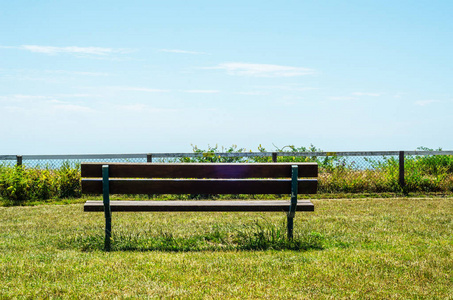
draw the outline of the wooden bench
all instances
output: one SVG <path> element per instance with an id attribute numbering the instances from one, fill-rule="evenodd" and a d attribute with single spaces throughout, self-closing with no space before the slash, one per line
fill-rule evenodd
<path id="1" fill-rule="evenodd" d="M 278 211 L 287 212 L 287 221 L 288 239 L 293 237 L 293 220 L 296 211 L 314 211 L 314 205 L 308 200 L 297 201 L 297 194 L 315 194 L 317 190 L 318 165 L 313 163 L 168 163 L 81 163 L 82 194 L 103 194 L 103 201 L 87 201 L 84 206 L 84 212 L 95 212 L 104 211 L 106 224 L 105 231 L 105 249 L 110 250 L 111 228 L 111 212 L 138 212 L 153 211 L 180 212 L 185 211 L 222 212 L 255 212 Z M 231 201 L 201 201 L 197 200 L 189 201 L 110 201 L 109 194 L 291 194 L 291 200 Z"/>

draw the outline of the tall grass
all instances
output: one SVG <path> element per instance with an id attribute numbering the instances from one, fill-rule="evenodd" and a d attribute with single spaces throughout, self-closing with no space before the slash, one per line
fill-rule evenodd
<path id="1" fill-rule="evenodd" d="M 115 231 L 111 241 L 111 251 L 168 251 L 172 252 L 203 251 L 221 251 L 268 250 L 293 250 L 297 251 L 316 250 L 323 250 L 325 241 L 324 236 L 318 232 L 308 232 L 302 231 L 296 232 L 290 241 L 287 236 L 285 223 L 275 224 L 266 219 L 262 218 L 249 223 L 238 226 L 221 226 L 216 224 L 206 231 L 182 236 L 163 228 L 157 230 L 132 230 L 126 227 L 120 227 Z M 104 251 L 104 236 L 102 230 L 92 234 L 83 233 L 59 240 L 58 247 L 62 249 L 79 249 L 83 251 Z"/>

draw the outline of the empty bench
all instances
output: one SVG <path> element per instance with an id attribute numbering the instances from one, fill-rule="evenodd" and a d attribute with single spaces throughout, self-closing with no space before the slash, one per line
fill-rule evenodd
<path id="1" fill-rule="evenodd" d="M 105 249 L 110 250 L 111 228 L 111 212 L 263 212 L 286 212 L 288 236 L 291 240 L 293 233 L 293 220 L 296 211 L 314 211 L 314 205 L 308 200 L 297 200 L 297 194 L 315 194 L 317 190 L 318 165 L 313 163 L 173 163 L 81 163 L 82 189 L 82 194 L 103 194 L 103 201 L 85 201 L 84 212 L 98 212 L 103 211 L 105 216 Z M 184 201 L 110 201 L 110 194 L 291 194 L 290 200 L 271 200 L 249 201 L 234 200 L 228 201 L 202 201 L 198 200 Z"/>

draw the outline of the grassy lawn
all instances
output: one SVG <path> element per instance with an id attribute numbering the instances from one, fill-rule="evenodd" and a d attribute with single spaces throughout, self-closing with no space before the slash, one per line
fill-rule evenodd
<path id="1" fill-rule="evenodd" d="M 238 237 L 256 237 L 257 233 L 269 230 L 280 231 L 286 219 L 283 213 L 117 213 L 113 215 L 114 244 L 117 250 L 107 253 L 100 250 L 103 240 L 103 215 L 99 213 L 83 213 L 82 204 L 62 205 L 46 205 L 23 207 L 0 207 L 0 299 L 17 298 L 185 298 L 346 298 L 453 299 L 453 198 L 410 198 L 315 200 L 315 213 L 296 213 L 295 230 L 297 239 L 307 242 L 307 237 L 317 237 L 322 249 L 312 247 L 305 251 L 295 250 L 237 250 Z M 149 251 L 157 247 L 170 241 L 172 246 L 164 251 Z M 194 240 L 192 244 L 185 244 L 186 240 Z"/>

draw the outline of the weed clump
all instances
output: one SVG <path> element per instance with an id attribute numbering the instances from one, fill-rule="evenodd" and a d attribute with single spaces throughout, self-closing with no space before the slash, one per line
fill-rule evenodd
<path id="1" fill-rule="evenodd" d="M 120 229 L 116 230 L 111 242 L 111 251 L 160 251 L 171 252 L 236 250 L 237 251 L 290 250 L 299 251 L 316 250 L 320 250 L 324 249 L 325 239 L 323 235 L 317 232 L 303 232 L 295 234 L 292 239 L 288 239 L 286 235 L 286 228 L 283 223 L 279 226 L 265 221 L 255 221 L 254 223 L 235 229 L 222 228 L 219 226 L 213 226 L 210 231 L 200 234 L 189 236 L 177 236 L 172 233 L 161 230 L 157 235 L 147 231 L 137 232 L 130 232 Z M 104 247 L 104 236 L 100 233 L 92 235 L 84 233 L 58 242 L 59 248 L 74 248 L 84 251 L 103 251 Z"/>

